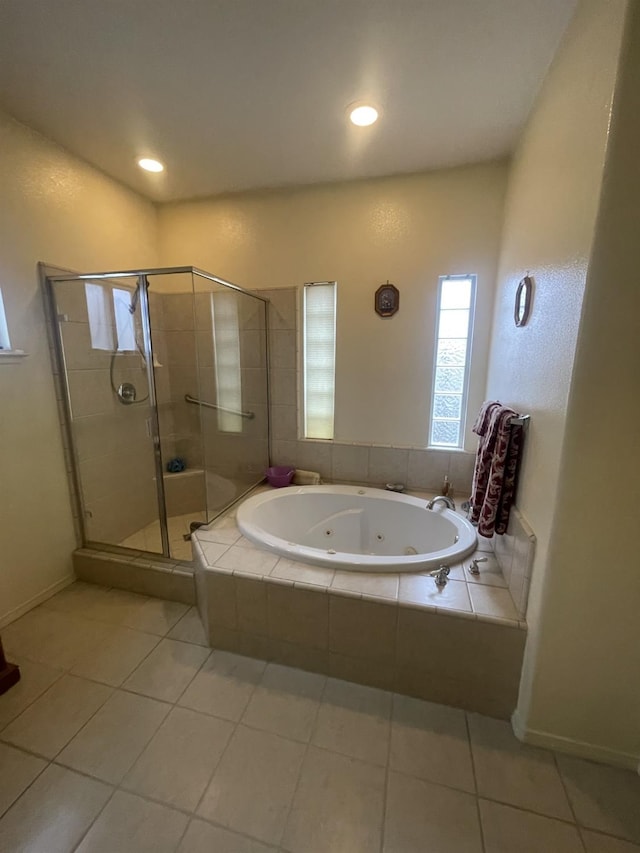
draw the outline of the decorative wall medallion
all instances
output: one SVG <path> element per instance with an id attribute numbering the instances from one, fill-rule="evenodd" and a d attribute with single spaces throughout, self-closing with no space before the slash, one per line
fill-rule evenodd
<path id="1" fill-rule="evenodd" d="M 533 279 L 527 275 L 520 281 L 516 291 L 514 307 L 514 319 L 516 327 L 521 327 L 527 324 L 530 315 L 532 303 L 533 291 Z"/>
<path id="2" fill-rule="evenodd" d="M 393 284 L 387 283 L 379 287 L 375 294 L 375 310 L 380 317 L 391 317 L 398 311 L 399 305 L 399 290 Z"/>

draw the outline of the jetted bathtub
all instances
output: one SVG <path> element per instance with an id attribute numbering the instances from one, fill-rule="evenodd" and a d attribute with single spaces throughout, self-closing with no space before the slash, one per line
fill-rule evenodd
<path id="1" fill-rule="evenodd" d="M 237 525 L 247 539 L 264 548 L 291 559 L 322 567 L 371 572 L 417 572 L 460 561 L 476 548 L 476 531 L 468 521 L 439 503 L 429 511 L 426 500 L 373 488 L 329 485 L 323 486 L 291 487 L 259 493 L 243 502 L 237 510 Z"/>

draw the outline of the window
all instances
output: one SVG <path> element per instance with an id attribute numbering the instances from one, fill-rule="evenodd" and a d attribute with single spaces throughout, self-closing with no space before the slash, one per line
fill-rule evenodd
<path id="1" fill-rule="evenodd" d="M 334 432 L 335 362 L 336 318 L 336 282 L 313 282 L 304 285 L 303 331 L 304 432 L 304 437 L 316 439 L 332 439 Z"/>
<path id="2" fill-rule="evenodd" d="M 242 418 L 238 413 L 242 407 L 240 337 L 238 311 L 238 295 L 234 292 L 223 291 L 212 294 L 213 339 L 217 396 L 217 404 L 222 407 L 217 413 L 218 429 L 225 432 L 242 432 Z"/>
<path id="3" fill-rule="evenodd" d="M 2 296 L 2 292 L 0 289 L 0 350 L 5 351 L 10 351 L 11 347 L 3 300 Z"/>
<path id="4" fill-rule="evenodd" d="M 125 289 L 113 288 L 113 297 L 114 312 L 117 340 L 117 351 L 135 351 L 137 348 L 135 330 L 135 320 L 133 311 L 132 292 Z"/>
<path id="5" fill-rule="evenodd" d="M 436 338 L 429 446 L 438 447 L 459 448 L 463 446 L 469 378 L 469 369 L 476 284 L 476 275 L 444 276 L 439 278 L 437 307 Z"/>
<path id="6" fill-rule="evenodd" d="M 99 284 L 85 283 L 85 292 L 91 341 L 91 348 L 112 351 L 114 348 L 112 323 L 107 288 Z"/>

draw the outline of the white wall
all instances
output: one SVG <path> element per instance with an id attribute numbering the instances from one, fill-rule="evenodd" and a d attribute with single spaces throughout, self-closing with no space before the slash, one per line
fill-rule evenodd
<path id="1" fill-rule="evenodd" d="M 38 260 L 85 271 L 155 264 L 156 215 L 153 206 L 8 117 L 0 113 L 0 284 L 8 317 L 12 346 L 30 353 L 20 364 L 0 364 L 0 543 L 0 625 L 46 591 L 71 575 L 71 551 L 75 548 L 71 511 L 37 268 Z"/>
<path id="2" fill-rule="evenodd" d="M 543 624 L 551 617 L 557 642 L 573 631 L 580 637 L 586 626 L 580 626 L 581 612 L 572 605 L 580 594 L 582 566 L 568 551 L 565 566 L 552 561 L 549 549 L 553 526 L 562 510 L 557 491 L 562 477 L 563 450 L 575 436 L 567 436 L 567 409 L 583 300 L 601 189 L 610 115 L 626 4 L 625 0 L 583 0 L 558 52 L 523 135 L 510 174 L 505 213 L 487 390 L 487 394 L 532 415 L 519 487 L 518 506 L 536 534 L 538 542 L 528 611 L 529 633 L 518 711 L 519 724 L 525 728 L 535 727 L 530 718 L 532 703 L 536 705 L 537 658 Z M 530 272 L 536 284 L 531 320 L 525 328 L 516 328 L 513 322 L 513 299 L 519 279 Z M 557 572 L 571 572 L 573 598 L 564 601 L 563 610 L 549 611 L 549 586 Z M 564 509 L 572 516 L 571 529 L 575 540 L 586 531 L 573 506 Z M 602 443 L 594 452 L 604 452 Z"/>
<path id="3" fill-rule="evenodd" d="M 521 707 L 530 729 L 562 739 L 569 749 L 636 769 L 640 760 L 640 563 L 634 534 L 640 502 L 640 432 L 640 396 L 638 392 L 638 344 L 640 337 L 639 239 L 640 191 L 638 84 L 640 77 L 640 6 L 631 2 L 620 66 L 600 205 L 587 282 L 566 423 L 566 436 L 554 525 L 549 546 L 548 563 L 535 658 L 530 661 L 528 702 Z"/>
<path id="4" fill-rule="evenodd" d="M 422 447 L 426 446 L 434 344 L 435 298 L 438 276 L 449 273 L 478 273 L 477 312 L 469 409 L 474 414 L 482 401 L 507 166 L 502 162 L 425 174 L 258 193 L 247 193 L 200 201 L 163 205 L 159 212 L 161 260 L 164 265 L 194 264 L 250 289 L 300 286 L 308 280 L 338 280 L 339 295 L 337 345 L 335 438 L 342 441 Z M 400 311 L 391 319 L 379 319 L 373 307 L 375 289 L 388 279 L 400 289 Z M 476 444 L 468 435 L 470 448 Z"/>

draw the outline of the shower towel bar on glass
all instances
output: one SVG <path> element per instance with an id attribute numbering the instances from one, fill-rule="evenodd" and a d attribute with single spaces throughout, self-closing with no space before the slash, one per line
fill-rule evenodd
<path id="1" fill-rule="evenodd" d="M 248 419 L 252 419 L 256 416 L 254 412 L 244 412 L 228 408 L 204 401 L 201 401 L 187 394 L 186 394 L 184 398 L 186 402 L 193 404 L 236 415 Z"/>

